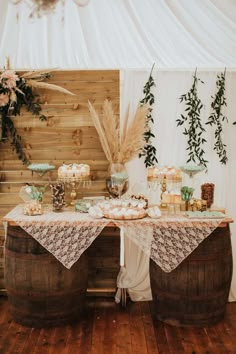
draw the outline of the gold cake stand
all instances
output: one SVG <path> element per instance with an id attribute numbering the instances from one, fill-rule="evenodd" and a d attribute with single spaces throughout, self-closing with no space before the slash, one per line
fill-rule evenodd
<path id="1" fill-rule="evenodd" d="M 74 206 L 76 202 L 76 198 L 77 194 L 76 189 L 77 187 L 81 186 L 84 188 L 90 188 L 91 184 L 91 180 L 90 176 L 83 176 L 77 177 L 71 176 L 73 177 L 58 177 L 58 181 L 68 185 L 71 187 L 71 191 L 70 195 L 71 199 L 70 205 Z"/>

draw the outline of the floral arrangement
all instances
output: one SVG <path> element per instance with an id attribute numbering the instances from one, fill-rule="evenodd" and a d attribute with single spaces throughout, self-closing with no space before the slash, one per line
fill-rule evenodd
<path id="1" fill-rule="evenodd" d="M 145 144 L 144 134 L 146 130 L 146 117 L 149 107 L 148 105 L 138 106 L 132 121 L 128 125 L 129 115 L 129 108 L 127 109 L 122 134 L 120 133 L 119 117 L 115 115 L 110 101 L 105 100 L 103 106 L 103 114 L 99 116 L 96 111 L 93 105 L 89 102 L 89 111 L 95 127 L 98 133 L 102 147 L 108 161 L 112 164 L 116 163 L 120 164 L 124 164 L 137 156 Z"/>
<path id="2" fill-rule="evenodd" d="M 32 115 L 38 115 L 40 120 L 47 120 L 47 117 L 40 112 L 42 110 L 38 94 L 34 92 L 34 89 L 41 88 L 60 91 L 60 92 L 72 95 L 72 93 L 62 87 L 44 82 L 43 81 L 50 78 L 51 74 L 46 71 L 32 71 L 20 75 L 10 68 L 10 62 L 8 58 L 6 66 L 0 76 L 0 141 L 3 143 L 10 140 L 14 151 L 16 151 L 18 157 L 23 163 L 28 165 L 30 162 L 28 157 L 24 151 L 21 137 L 18 133 L 14 125 L 14 116 L 20 115 L 22 106 L 25 106 Z"/>

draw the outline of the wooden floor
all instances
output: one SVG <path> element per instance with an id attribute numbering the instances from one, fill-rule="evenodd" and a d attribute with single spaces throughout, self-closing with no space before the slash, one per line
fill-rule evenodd
<path id="1" fill-rule="evenodd" d="M 7 298 L 0 296 L 0 354 L 14 354 L 18 353 L 31 354 L 44 354 L 48 353 L 55 354 L 98 354 L 103 353 L 107 354 L 120 353 L 128 354 L 133 353 L 138 354 L 171 353 L 175 354 L 182 353 L 193 353 L 198 354 L 202 353 L 221 354 L 232 353 L 236 354 L 236 303 L 228 304 L 225 320 L 216 326 L 207 328 L 179 328 L 166 325 L 156 320 L 152 314 L 152 304 L 147 302 L 129 303 L 125 309 L 115 304 L 112 298 L 87 298 L 87 307 L 84 315 L 77 324 L 48 329 L 36 329 L 23 327 L 12 320 L 8 312 L 8 305 Z"/>

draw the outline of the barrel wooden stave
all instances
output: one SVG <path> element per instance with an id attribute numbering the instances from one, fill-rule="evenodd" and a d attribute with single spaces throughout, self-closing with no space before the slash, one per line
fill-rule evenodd
<path id="1" fill-rule="evenodd" d="M 35 240 L 19 227 L 13 227 L 9 226 L 8 231 L 5 248 L 5 285 L 7 290 L 9 301 L 11 314 L 16 321 L 24 325 L 32 327 L 44 327 L 62 325 L 78 320 L 85 304 L 85 298 L 87 286 L 88 272 L 87 256 L 84 253 L 77 262 L 68 270 L 52 255 L 47 251 Z"/>
<path id="2" fill-rule="evenodd" d="M 176 269 L 169 273 L 163 272 L 160 267 L 152 261 L 150 263 L 150 276 L 153 299 L 154 310 L 157 318 L 162 321 L 173 325 L 182 326 L 208 326 L 216 323 L 223 319 L 230 288 L 232 276 L 232 253 L 229 227 L 224 228 L 218 228 L 199 245 L 196 250 L 185 259 Z"/>

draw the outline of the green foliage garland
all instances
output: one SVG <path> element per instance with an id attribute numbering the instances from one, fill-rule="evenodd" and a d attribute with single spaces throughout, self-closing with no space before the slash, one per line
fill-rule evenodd
<path id="1" fill-rule="evenodd" d="M 144 163 L 146 168 L 149 167 L 154 166 L 158 161 L 156 155 L 157 152 L 155 146 L 152 145 L 152 139 L 156 137 L 155 136 L 152 131 L 150 126 L 151 122 L 153 125 L 154 121 L 154 120 L 152 116 L 152 110 L 151 106 L 154 104 L 155 100 L 153 93 L 151 91 L 152 87 L 156 85 L 155 84 L 152 74 L 154 64 L 153 64 L 148 80 L 145 85 L 143 89 L 144 97 L 140 102 L 141 105 L 145 104 L 149 104 L 150 108 L 146 118 L 147 129 L 144 135 L 145 142 L 146 142 L 144 147 L 139 155 L 139 157 L 145 157 Z"/>
<path id="2" fill-rule="evenodd" d="M 203 148 L 203 144 L 207 141 L 203 136 L 205 130 L 202 124 L 200 115 L 203 105 L 199 97 L 198 98 L 197 86 L 199 82 L 204 83 L 202 80 L 197 77 L 197 70 L 196 68 L 193 78 L 193 82 L 189 92 L 180 96 L 180 102 L 185 102 L 185 114 L 181 114 L 181 118 L 177 119 L 176 118 L 177 126 L 184 126 L 183 136 L 185 134 L 188 138 L 187 142 L 188 146 L 187 148 L 188 152 L 188 158 L 187 163 L 192 162 L 202 165 L 206 167 L 208 162 L 205 158 L 205 152 Z"/>
<path id="3" fill-rule="evenodd" d="M 225 94 L 225 82 L 226 70 L 224 73 L 220 73 L 217 77 L 216 85 L 217 91 L 215 95 L 211 104 L 212 112 L 210 115 L 206 124 L 208 124 L 211 126 L 216 125 L 215 132 L 215 140 L 214 149 L 219 157 L 219 159 L 222 164 L 226 164 L 228 159 L 227 157 L 226 146 L 223 142 L 222 136 L 223 128 L 223 122 L 228 121 L 227 117 L 223 115 L 222 110 L 223 106 L 227 106 Z"/>

